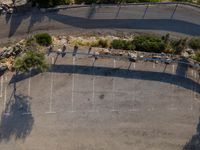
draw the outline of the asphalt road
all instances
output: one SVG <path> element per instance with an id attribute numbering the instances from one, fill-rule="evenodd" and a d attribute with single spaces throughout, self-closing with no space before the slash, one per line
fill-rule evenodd
<path id="1" fill-rule="evenodd" d="M 44 73 L 34 75 L 32 72 L 32 77 L 10 73 L 4 75 L 0 82 L 0 109 L 1 113 L 0 132 L 0 149 L 9 150 L 19 150 L 23 149 L 36 150 L 45 150 L 49 149 L 58 150 L 139 150 L 147 149 L 152 150 L 180 150 L 189 143 L 195 144 L 198 139 L 199 127 L 199 85 L 197 82 L 199 76 L 196 71 L 191 68 L 180 68 L 179 64 L 174 64 L 166 65 L 162 63 L 157 64 L 150 62 L 138 62 L 130 66 L 130 62 L 110 59 L 98 59 L 94 62 L 93 58 L 77 54 L 74 59 L 70 53 L 63 57 L 50 54 L 49 62 L 53 56 L 55 63 L 51 71 Z M 78 50 L 86 53 L 88 49 L 80 49 Z M 74 49 L 68 49 L 71 53 Z M 182 71 L 180 75 L 180 70 L 184 71 L 185 77 Z"/>
<path id="2" fill-rule="evenodd" d="M 41 31 L 47 31 L 59 34 L 74 33 L 96 32 L 96 31 L 101 33 L 113 31 L 136 32 L 146 32 L 162 34 L 170 32 L 174 35 L 181 36 L 200 36 L 200 9 L 193 7 L 179 4 L 177 8 L 176 5 L 153 5 L 149 6 L 139 5 L 137 6 L 133 5 L 131 6 L 92 6 L 72 8 L 57 10 L 46 12 L 39 10 L 33 9 L 29 12 L 19 13 L 12 15 L 0 16 L 0 39 L 15 38 L 28 35 L 34 32 Z"/>

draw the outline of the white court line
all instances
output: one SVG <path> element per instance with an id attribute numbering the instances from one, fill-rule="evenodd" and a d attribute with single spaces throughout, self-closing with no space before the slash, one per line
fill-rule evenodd
<path id="1" fill-rule="evenodd" d="M 7 86 L 5 84 L 4 97 L 4 106 L 3 104 L 5 110 L 6 107 L 7 97 Z M 6 79 L 8 78 L 5 78 L 5 81 L 8 81 Z"/>
<path id="2" fill-rule="evenodd" d="M 75 76 L 73 72 L 72 77 L 72 88 L 71 101 L 71 111 L 69 112 L 74 112 L 74 94 L 75 80 Z M 75 57 L 73 57 L 73 70 L 74 72 L 75 58 Z"/>
<path id="3" fill-rule="evenodd" d="M 154 110 L 153 106 L 152 108 L 148 108 L 147 111 L 154 111 Z"/>
<path id="4" fill-rule="evenodd" d="M 93 107 L 93 111 L 95 111 L 95 79 L 94 70 L 94 66 L 93 68 L 93 76 L 92 85 L 93 89 L 91 90 L 93 90 L 92 95 L 92 99 Z"/>
<path id="5" fill-rule="evenodd" d="M 173 63 L 172 68 L 172 73 L 175 73 L 175 65 Z"/>
<path id="6" fill-rule="evenodd" d="M 0 98 L 4 97 L 3 96 L 3 76 L 1 76 L 1 85 L 0 94 Z"/>
<path id="7" fill-rule="evenodd" d="M 4 99 L 3 110 L 5 111 L 6 110 L 7 100 L 7 86 L 5 85 L 4 95 Z M 10 115 L 10 113 L 9 112 L 5 112 L 4 115 Z M 9 80 L 8 79 L 6 74 L 5 79 L 5 81 Z M 6 84 L 7 82 L 4 83 Z"/>
<path id="8" fill-rule="evenodd" d="M 155 68 L 155 63 L 153 61 L 153 68 Z"/>
<path id="9" fill-rule="evenodd" d="M 30 76 L 28 80 L 28 91 L 27 104 L 27 111 L 24 113 L 21 114 L 26 115 L 30 115 L 31 113 L 29 109 L 30 107 L 30 95 L 31 89 L 30 91 L 31 87 L 31 69 L 30 71 Z"/>
<path id="10" fill-rule="evenodd" d="M 53 81 L 54 83 L 53 78 L 53 72 L 51 72 L 51 82 L 50 89 L 51 87 L 50 92 L 49 106 L 49 111 L 45 113 L 49 114 L 53 114 L 57 112 L 53 111 L 52 112 L 52 107 L 53 93 Z M 52 65 L 54 62 L 54 57 L 52 57 Z"/>
<path id="11" fill-rule="evenodd" d="M 195 70 L 194 72 L 194 78 L 196 79 L 197 78 L 197 74 Z"/>
<path id="12" fill-rule="evenodd" d="M 113 107 L 112 111 L 116 111 L 115 106 L 115 78 L 113 78 L 113 88 L 112 95 L 113 103 Z M 113 68 L 116 68 L 116 60 L 114 58 L 113 63 Z"/>
<path id="13" fill-rule="evenodd" d="M 134 61 L 133 66 L 135 70 L 136 67 L 136 63 Z"/>

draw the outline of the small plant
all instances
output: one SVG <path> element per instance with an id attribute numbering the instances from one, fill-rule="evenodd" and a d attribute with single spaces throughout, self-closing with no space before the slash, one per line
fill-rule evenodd
<path id="1" fill-rule="evenodd" d="M 193 58 L 195 60 L 199 62 L 200 62 L 200 52 L 198 51 Z"/>
<path id="2" fill-rule="evenodd" d="M 111 44 L 114 49 L 118 49 L 129 50 L 134 50 L 135 48 L 135 46 L 132 41 L 126 40 L 116 39 L 114 40 L 113 40 Z"/>
<path id="3" fill-rule="evenodd" d="M 200 49 L 200 37 L 195 37 L 197 38 L 193 38 L 189 41 L 189 45 L 192 49 L 196 50 Z"/>
<path id="4" fill-rule="evenodd" d="M 179 54 L 186 49 L 187 45 L 187 38 L 183 39 L 181 39 L 172 41 L 171 44 L 173 48 L 174 49 L 176 54 Z"/>
<path id="5" fill-rule="evenodd" d="M 51 35 L 50 35 L 47 33 L 39 33 L 41 34 L 37 34 L 35 35 L 36 41 L 39 45 L 44 46 L 48 46 L 52 44 L 52 39 Z"/>
<path id="6" fill-rule="evenodd" d="M 109 46 L 109 44 L 107 39 L 100 39 L 98 42 L 98 46 L 104 48 L 110 47 Z"/>

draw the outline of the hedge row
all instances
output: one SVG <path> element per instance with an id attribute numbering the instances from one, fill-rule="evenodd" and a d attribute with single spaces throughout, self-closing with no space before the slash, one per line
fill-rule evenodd
<path id="1" fill-rule="evenodd" d="M 191 48 L 196 51 L 200 51 L 200 37 L 195 37 L 189 40 L 187 38 L 183 39 L 176 40 L 172 40 L 169 38 L 169 34 L 166 35 L 162 37 L 152 36 L 136 36 L 132 41 L 128 40 L 113 40 L 113 43 L 112 41 L 111 46 L 115 49 L 133 50 L 149 52 L 153 52 L 158 53 L 163 52 L 174 53 L 179 54 L 187 48 Z"/>

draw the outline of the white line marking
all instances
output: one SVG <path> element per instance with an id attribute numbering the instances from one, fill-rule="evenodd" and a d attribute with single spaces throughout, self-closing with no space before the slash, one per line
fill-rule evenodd
<path id="1" fill-rule="evenodd" d="M 116 111 L 115 108 L 115 78 L 113 78 L 113 88 L 112 95 L 113 103 L 113 107 L 112 111 Z M 116 60 L 114 58 L 113 64 L 113 68 L 116 68 Z"/>
<path id="2" fill-rule="evenodd" d="M 172 73 L 175 73 L 175 65 L 173 63 L 172 68 Z"/>
<path id="3" fill-rule="evenodd" d="M 1 76 L 1 83 L 0 96 L 2 99 L 3 95 L 3 76 Z"/>
<path id="4" fill-rule="evenodd" d="M 113 67 L 116 68 L 116 60 L 114 58 L 113 63 Z"/>
<path id="5" fill-rule="evenodd" d="M 4 105 L 3 103 L 4 112 L 6 110 L 7 100 L 7 85 L 5 85 L 4 96 Z M 8 81 L 7 80 L 7 74 L 5 77 L 5 81 Z M 5 112 L 5 114 L 9 115 L 9 112 Z M 6 84 L 7 82 L 4 83 Z"/>
<path id="6" fill-rule="evenodd" d="M 135 70 L 136 67 L 136 63 L 134 61 L 133 66 Z"/>
<path id="7" fill-rule="evenodd" d="M 154 111 L 154 110 L 153 106 L 152 108 L 148 108 L 147 111 Z"/>
<path id="8" fill-rule="evenodd" d="M 195 70 L 194 75 L 195 80 L 197 76 L 196 71 Z"/>
<path id="9" fill-rule="evenodd" d="M 155 68 L 155 63 L 153 61 L 153 68 Z"/>
<path id="10" fill-rule="evenodd" d="M 72 108 L 71 112 L 74 112 L 74 93 L 75 81 L 75 77 L 73 72 L 72 77 L 72 91 L 71 104 L 71 108 L 72 106 L 71 110 Z M 75 57 L 73 57 L 73 70 L 74 72 L 75 58 Z"/>
<path id="11" fill-rule="evenodd" d="M 190 111 L 191 110 L 193 110 L 193 104 L 191 103 Z"/>
<path id="12" fill-rule="evenodd" d="M 131 112 L 135 112 L 140 111 L 140 109 L 136 109 L 135 108 L 128 110 Z"/>
<path id="13" fill-rule="evenodd" d="M 49 111 L 45 113 L 49 114 L 53 114 L 57 112 L 53 111 L 52 112 L 52 107 L 53 93 L 53 86 L 54 78 L 53 80 L 54 76 L 53 78 L 53 72 L 51 72 L 51 80 L 50 89 L 50 93 L 49 106 Z M 52 57 L 52 65 L 54 62 L 54 57 Z"/>
<path id="14" fill-rule="evenodd" d="M 24 115 L 30 115 L 31 114 L 29 109 L 30 107 L 30 95 L 31 89 L 30 91 L 31 85 L 31 70 L 30 72 L 30 76 L 28 80 L 28 91 L 27 104 L 27 109 L 25 113 L 21 113 Z"/>
<path id="15" fill-rule="evenodd" d="M 173 110 L 177 110 L 177 108 L 175 107 L 171 107 L 168 109 Z"/>
<path id="16" fill-rule="evenodd" d="M 94 93 L 95 87 L 95 80 L 94 73 L 93 74 L 93 84 L 92 82 L 93 86 L 92 84 L 93 88 L 92 91 L 93 89 L 92 95 L 93 109 L 94 111 L 95 109 L 95 91 Z M 92 71 L 94 72 L 94 70 Z"/>

